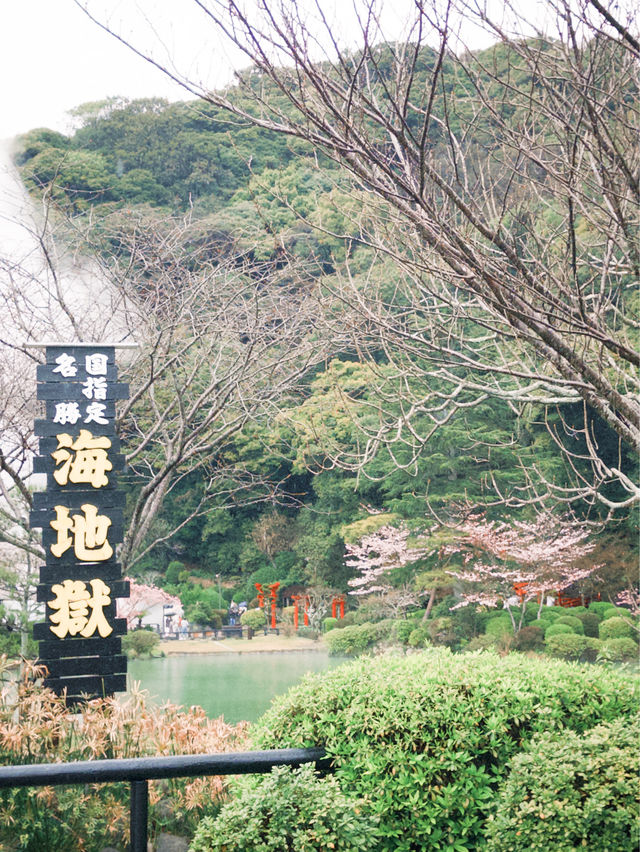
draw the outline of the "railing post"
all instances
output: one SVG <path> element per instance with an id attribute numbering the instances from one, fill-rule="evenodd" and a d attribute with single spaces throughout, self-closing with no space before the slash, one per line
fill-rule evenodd
<path id="1" fill-rule="evenodd" d="M 147 852 L 148 830 L 147 826 L 148 820 L 148 782 L 144 780 L 131 781 L 130 808 L 130 844 L 131 852 Z"/>

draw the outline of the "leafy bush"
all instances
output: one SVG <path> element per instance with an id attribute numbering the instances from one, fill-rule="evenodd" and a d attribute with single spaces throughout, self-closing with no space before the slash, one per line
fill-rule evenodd
<path id="1" fill-rule="evenodd" d="M 522 651 L 528 651 L 541 649 L 544 644 L 544 630 L 538 625 L 531 624 L 524 627 L 516 634 L 513 647 L 517 650 Z"/>
<path id="2" fill-rule="evenodd" d="M 266 622 L 266 617 L 264 611 L 258 607 L 254 609 L 249 609 L 240 615 L 240 620 L 241 624 L 255 630 L 262 628 Z"/>
<path id="3" fill-rule="evenodd" d="M 328 617 L 323 620 L 323 632 L 327 632 L 335 628 L 339 623 L 339 619 L 332 617 Z"/>
<path id="4" fill-rule="evenodd" d="M 151 655 L 160 643 L 160 637 L 155 631 L 143 629 L 128 632 L 122 639 L 122 649 L 130 656 Z"/>
<path id="5" fill-rule="evenodd" d="M 565 624 L 571 627 L 574 633 L 579 634 L 584 634 L 584 629 L 582 621 L 578 617 L 571 615 L 560 616 L 560 617 L 556 619 L 555 624 Z"/>
<path id="6" fill-rule="evenodd" d="M 598 655 L 601 648 L 601 640 L 595 637 L 585 636 L 585 646 L 580 659 L 583 661 L 592 663 L 597 661 Z"/>
<path id="7" fill-rule="evenodd" d="M 596 612 L 587 611 L 584 613 L 580 613 L 578 616 L 583 625 L 584 635 L 588 637 L 598 637 L 599 631 L 600 618 Z"/>
<path id="8" fill-rule="evenodd" d="M 578 660 L 586 647 L 586 641 L 584 636 L 573 633 L 565 634 L 562 633 L 549 636 L 546 640 L 546 650 L 549 655 L 562 659 L 569 660 Z"/>
<path id="9" fill-rule="evenodd" d="M 558 624 L 554 622 L 547 627 L 545 631 L 545 641 L 553 636 L 564 634 L 573 634 L 574 632 L 570 625 L 564 624 Z"/>
<path id="10" fill-rule="evenodd" d="M 594 601 L 589 606 L 589 611 L 594 612 L 599 615 L 600 619 L 605 619 L 607 611 L 616 611 L 615 605 L 607 601 Z"/>
<path id="11" fill-rule="evenodd" d="M 337 628 L 331 631 L 326 635 L 325 639 L 331 655 L 341 655 L 348 656 L 360 654 L 373 645 L 379 638 L 379 634 L 374 625 L 369 623 L 361 625 L 355 625 L 343 628 Z"/>
<path id="12" fill-rule="evenodd" d="M 300 625 L 297 630 L 297 634 L 300 638 L 304 638 L 313 640 L 317 640 L 319 636 L 318 631 L 309 626 L 304 625 Z"/>
<path id="13" fill-rule="evenodd" d="M 260 778 L 245 779 L 237 784 L 239 794 L 223 808 L 216 818 L 206 818 L 200 825 L 190 848 L 190 852 L 310 852 L 314 850 L 342 850 L 346 852 L 363 852 L 376 849 L 377 835 L 375 819 L 362 813 L 362 802 L 344 795 L 337 780 L 330 777 L 318 778 L 312 766 L 303 766 L 296 770 L 284 767 L 274 769 L 271 774 Z"/>
<path id="14" fill-rule="evenodd" d="M 416 621 L 412 619 L 406 619 L 404 620 L 400 620 L 396 622 L 396 633 L 398 640 L 403 644 L 408 644 L 409 637 L 416 628 Z"/>
<path id="15" fill-rule="evenodd" d="M 526 751 L 513 759 L 511 771 L 500 792 L 496 809 L 488 824 L 488 851 L 495 852 L 539 851 L 588 849 L 592 852 L 635 852 L 638 848 L 640 826 L 637 775 L 637 747 L 640 731 L 638 720 L 621 719 L 595 727 L 581 736 L 571 731 L 535 736 Z"/>
<path id="16" fill-rule="evenodd" d="M 613 638 L 602 642 L 597 659 L 608 662 L 629 662 L 634 660 L 638 660 L 638 646 L 632 638 L 625 637 Z"/>
<path id="17" fill-rule="evenodd" d="M 428 639 L 428 634 L 425 628 L 421 627 L 414 629 L 409 636 L 408 641 L 408 645 L 415 648 L 418 647 L 424 647 Z"/>
<path id="18" fill-rule="evenodd" d="M 260 748 L 322 746 L 333 761 L 335 776 L 344 791 L 365 801 L 366 812 L 380 818 L 378 849 L 411 852 L 412 850 L 479 849 L 499 780 L 506 774 L 508 761 L 529 742 L 534 733 L 568 728 L 579 733 L 600 722 L 636 713 L 637 679 L 617 670 L 514 655 L 502 659 L 491 653 L 455 655 L 444 649 L 431 649 L 409 656 L 364 657 L 319 676 L 310 676 L 284 696 L 275 699 L 270 710 L 255 727 L 254 746 Z M 331 631 L 327 638 L 343 631 Z"/>
<path id="19" fill-rule="evenodd" d="M 488 621 L 485 628 L 485 633 L 486 635 L 495 637 L 513 633 L 513 626 L 511 620 L 508 615 L 501 615 L 493 618 Z"/>
<path id="20" fill-rule="evenodd" d="M 434 644 L 452 647 L 457 644 L 458 640 L 454 625 L 454 620 L 448 616 L 441 616 L 430 620 L 427 624 L 427 629 L 430 637 Z"/>
<path id="21" fill-rule="evenodd" d="M 625 618 L 615 616 L 602 621 L 599 627 L 599 638 L 604 641 L 612 639 L 632 638 L 636 635 L 632 624 Z"/>
<path id="22" fill-rule="evenodd" d="M 23 680 L 17 682 L 6 661 L 0 659 L 0 674 L 3 679 L 0 695 L 0 764 L 7 765 L 141 757 L 162 754 L 191 754 L 225 752 L 246 748 L 246 725 L 230 726 L 221 719 L 209 720 L 201 708 L 191 708 L 188 712 L 168 703 L 161 708 L 148 706 L 145 692 L 92 701 L 80 708 L 66 708 L 64 700 L 41 686 L 42 668 L 26 666 Z M 129 785 L 124 783 L 64 787 L 9 789 L 0 791 L 0 848 L 24 852 L 75 852 L 125 845 L 129 819 Z M 192 832 L 202 816 L 216 812 L 228 782 L 219 777 L 151 782 L 149 786 L 149 821 L 151 836 L 159 830 Z"/>

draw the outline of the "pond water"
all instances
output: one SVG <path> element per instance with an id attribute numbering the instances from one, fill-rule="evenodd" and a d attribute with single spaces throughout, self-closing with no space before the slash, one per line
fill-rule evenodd
<path id="1" fill-rule="evenodd" d="M 284 693 L 308 672 L 321 672 L 335 667 L 344 661 L 321 652 L 297 652 L 238 654 L 179 655 L 149 660 L 130 660 L 128 666 L 130 682 L 136 681 L 149 692 L 153 703 L 171 702 L 188 706 L 196 704 L 202 706 L 208 716 L 214 718 L 222 715 L 229 724 L 243 720 L 255 721 L 266 711 L 273 697 Z"/>

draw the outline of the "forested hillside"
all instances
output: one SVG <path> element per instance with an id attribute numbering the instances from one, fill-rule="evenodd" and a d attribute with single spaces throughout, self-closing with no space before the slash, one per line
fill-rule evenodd
<path id="1" fill-rule="evenodd" d="M 426 290 L 422 313 L 407 301 L 403 287 L 413 274 L 408 261 L 415 236 L 407 225 L 407 248 L 402 264 L 381 247 L 389 213 L 382 201 L 353 188 L 339 162 L 310 142 L 254 125 L 206 101 L 112 100 L 78 106 L 72 136 L 37 128 L 17 140 L 16 159 L 27 187 L 36 199 L 45 196 L 68 222 L 83 251 L 96 251 L 106 265 L 129 277 L 133 297 L 164 275 L 177 292 L 200 267 L 230 270 L 244 286 L 260 291 L 265 280 L 276 281 L 281 305 L 316 300 L 323 320 L 309 320 L 304 331 L 325 348 L 321 363 L 312 364 L 281 396 L 214 449 L 204 466 L 176 470 L 157 513 L 129 556 L 130 572 L 153 577 L 181 593 L 191 607 L 220 607 L 215 576 L 221 574 L 227 599 L 252 599 L 254 582 L 327 587 L 345 592 L 355 570 L 345 562 L 345 546 L 383 526 L 408 524 L 420 555 L 391 571 L 391 583 L 418 591 L 437 587 L 441 596 L 454 589 L 454 578 L 443 573 L 444 522 L 478 513 L 508 521 L 531 518 L 550 482 L 557 496 L 592 475 L 586 433 L 607 465 L 638 479 L 634 453 L 593 409 L 587 411 L 579 399 L 548 405 L 544 392 L 527 400 L 503 390 L 494 396 L 462 386 L 452 405 L 452 377 L 470 377 L 456 329 L 465 328 L 479 351 L 483 335 L 450 304 L 450 322 L 432 322 Z M 431 115 L 426 141 L 436 172 L 446 176 L 455 165 L 449 155 L 453 137 L 463 138 L 465 168 L 478 177 L 509 127 L 524 121 L 517 98 L 507 99 L 496 80 L 523 94 L 541 88 L 519 56 L 503 45 L 476 55 L 496 110 L 478 109 L 478 94 L 457 63 L 424 46 L 416 56 L 408 97 L 407 127 L 421 133 L 425 92 L 431 95 Z M 633 575 L 636 520 L 619 480 L 599 486 L 608 503 L 578 498 L 570 505 L 579 521 L 602 522 L 593 559 L 602 563 L 607 593 L 625 588 Z M 524 182 L 516 190 L 521 202 L 503 216 L 501 226 L 525 245 L 534 221 L 540 240 L 548 239 L 560 217 L 542 174 L 530 167 L 536 198 Z M 250 114 L 264 98 L 273 112 L 289 113 L 292 107 L 265 74 L 253 69 L 225 96 Z M 390 335 L 370 333 L 372 318 L 357 311 L 357 296 L 375 291 L 384 295 L 386 325 L 405 334 L 403 353 L 391 352 Z M 393 73 L 394 52 L 380 48 L 368 73 L 383 101 Z M 486 346 L 497 372 L 525 357 L 516 339 L 499 356 Z M 448 349 L 461 356 L 454 370 L 434 375 L 435 351 Z M 145 466 L 133 464 L 127 477 L 130 505 L 144 484 Z M 276 308 L 260 329 L 276 346 L 284 321 Z M 558 235 L 545 262 L 566 250 L 566 235 Z M 246 350 L 253 345 L 251 332 L 238 328 L 238 338 Z M 417 345 L 428 331 L 434 350 Z M 588 234 L 590 224 L 585 218 L 576 228 Z M 436 65 L 439 89 L 431 91 Z M 371 122 L 371 138 L 380 130 Z"/>

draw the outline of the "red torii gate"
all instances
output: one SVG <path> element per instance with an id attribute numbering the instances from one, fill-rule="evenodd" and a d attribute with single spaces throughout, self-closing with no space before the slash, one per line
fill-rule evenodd
<path id="1" fill-rule="evenodd" d="M 271 617 L 270 625 L 274 630 L 276 627 L 276 612 L 277 592 L 281 582 L 276 582 L 268 585 L 269 593 L 269 598 Z M 262 583 L 254 583 L 258 593 L 258 604 L 259 608 L 264 608 L 265 604 L 265 592 L 264 592 Z"/>

